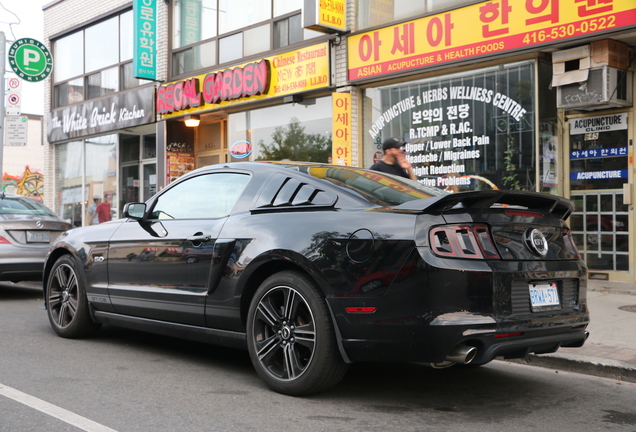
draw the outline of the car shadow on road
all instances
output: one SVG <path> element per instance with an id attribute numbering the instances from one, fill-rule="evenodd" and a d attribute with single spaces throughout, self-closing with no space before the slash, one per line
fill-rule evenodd
<path id="1" fill-rule="evenodd" d="M 23 283 L 0 282 L 0 301 L 21 300 L 42 298 L 42 291 L 40 283 L 35 282 Z"/>
<path id="2" fill-rule="evenodd" d="M 106 325 L 100 329 L 96 335 L 86 340 L 117 345 L 123 344 L 164 358 L 168 360 L 175 359 L 214 367 L 218 366 L 222 367 L 237 368 L 239 373 L 243 369 L 249 372 L 254 372 L 248 355 L 247 350 L 234 349 L 216 345 L 144 332 Z"/>
<path id="3" fill-rule="evenodd" d="M 546 376 L 538 378 L 519 372 L 520 366 L 496 361 L 491 364 L 478 367 L 455 366 L 447 369 L 435 369 L 425 364 L 407 363 L 356 363 L 352 365 L 342 382 L 329 391 L 305 398 L 316 402 L 340 400 L 362 405 L 374 413 L 397 414 L 423 410 L 440 415 L 451 413 L 467 415 L 486 421 L 492 421 L 493 412 L 498 412 L 498 416 L 510 419 L 528 415 L 527 399 L 546 398 L 556 402 L 563 391 Z M 243 383 L 241 393 L 260 392 L 266 388 L 257 376 L 246 351 L 112 327 L 105 325 L 91 341 L 138 349 L 148 353 L 153 362 L 172 361 L 186 362 L 196 367 L 233 375 Z M 285 396 L 272 393 L 272 398 L 287 398 Z"/>

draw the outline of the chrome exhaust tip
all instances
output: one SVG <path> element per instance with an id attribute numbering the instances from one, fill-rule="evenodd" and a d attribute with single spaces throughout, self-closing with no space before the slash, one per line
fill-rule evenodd
<path id="1" fill-rule="evenodd" d="M 458 345 L 448 355 L 445 360 L 449 362 L 457 363 L 462 364 L 467 364 L 471 363 L 477 354 L 477 348 L 472 346 L 462 345 Z"/>

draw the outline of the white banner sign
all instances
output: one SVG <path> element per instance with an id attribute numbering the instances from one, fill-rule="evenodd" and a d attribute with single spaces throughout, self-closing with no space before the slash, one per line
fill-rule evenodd
<path id="1" fill-rule="evenodd" d="M 570 121 L 570 135 L 582 134 L 596 132 L 606 132 L 620 130 L 626 130 L 628 126 L 627 124 L 628 118 L 627 113 L 622 113 L 618 114 L 613 114 L 575 119 Z"/>

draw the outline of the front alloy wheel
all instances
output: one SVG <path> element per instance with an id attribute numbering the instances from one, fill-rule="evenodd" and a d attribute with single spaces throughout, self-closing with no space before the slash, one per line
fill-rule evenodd
<path id="1" fill-rule="evenodd" d="M 285 394 L 294 395 L 304 395 L 321 391 L 336 384 L 343 376 L 347 368 L 337 350 L 333 328 L 329 317 L 324 299 L 320 296 L 312 281 L 299 272 L 283 272 L 270 277 L 259 287 L 251 304 L 248 319 L 248 346 L 254 366 L 259 374 L 272 389 Z"/>
<path id="2" fill-rule="evenodd" d="M 69 256 L 62 256 L 54 265 L 46 285 L 46 303 L 49 320 L 55 332 L 62 337 L 75 338 L 89 335 L 97 329 L 98 325 L 91 320 L 83 280 L 74 259 Z"/>

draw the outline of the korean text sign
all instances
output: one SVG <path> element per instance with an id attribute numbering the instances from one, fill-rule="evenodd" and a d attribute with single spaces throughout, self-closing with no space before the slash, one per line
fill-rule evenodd
<path id="1" fill-rule="evenodd" d="M 133 0 L 134 24 L 133 73 L 135 78 L 152 80 L 156 80 L 157 62 L 156 47 L 157 49 L 157 9 L 156 0 Z"/>
<path id="2" fill-rule="evenodd" d="M 351 82 L 469 58 L 476 58 L 544 44 L 636 26 L 636 1 L 622 0 L 493 0 L 355 35 L 348 38 L 348 77 Z"/>
<path id="3" fill-rule="evenodd" d="M 351 149 L 352 145 L 351 140 L 351 93 L 332 93 L 333 115 L 333 136 L 332 157 L 335 164 L 350 166 L 352 165 L 351 156 Z"/>

